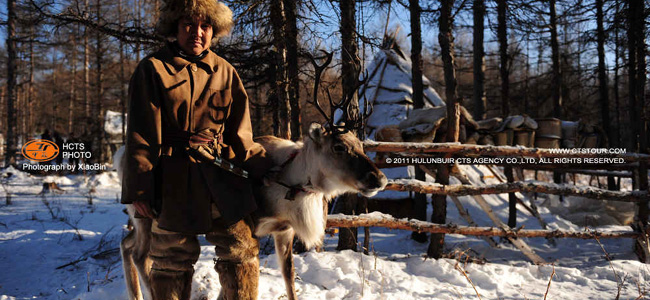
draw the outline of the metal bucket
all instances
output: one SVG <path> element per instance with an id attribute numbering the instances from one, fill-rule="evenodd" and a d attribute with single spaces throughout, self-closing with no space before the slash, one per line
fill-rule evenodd
<path id="1" fill-rule="evenodd" d="M 538 128 L 536 131 L 536 135 L 542 137 L 549 137 L 561 139 L 562 135 L 562 131 L 561 120 L 554 118 L 544 118 L 542 119 L 536 119 L 538 124 Z"/>
<path id="2" fill-rule="evenodd" d="M 495 144 L 498 146 L 509 146 L 513 145 L 514 136 L 513 134 L 513 130 L 511 129 L 506 129 L 506 130 L 492 134 L 495 136 Z"/>
<path id="3" fill-rule="evenodd" d="M 535 131 L 529 130 L 521 130 L 515 132 L 515 145 L 519 145 L 530 148 L 534 147 L 535 135 Z"/>
<path id="4" fill-rule="evenodd" d="M 559 138 L 551 137 L 537 136 L 535 139 L 535 147 L 538 148 L 560 148 L 560 140 Z"/>

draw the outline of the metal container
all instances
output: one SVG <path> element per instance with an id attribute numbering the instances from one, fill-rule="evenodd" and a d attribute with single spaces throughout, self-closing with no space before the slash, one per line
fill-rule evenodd
<path id="1" fill-rule="evenodd" d="M 498 146 L 509 146 L 513 145 L 514 136 L 513 131 L 512 129 L 507 129 L 500 132 L 494 133 L 495 139 L 495 144 Z"/>
<path id="2" fill-rule="evenodd" d="M 562 131 L 561 120 L 554 118 L 544 118 L 542 119 L 536 119 L 538 124 L 538 128 L 536 131 L 536 136 L 541 137 L 554 138 L 561 139 L 562 135 Z"/>
<path id="3" fill-rule="evenodd" d="M 515 131 L 515 145 L 519 145 L 530 148 L 534 147 L 535 135 L 535 131 L 529 130 L 518 130 L 520 131 Z"/>
<path id="4" fill-rule="evenodd" d="M 550 137 L 537 136 L 535 139 L 535 147 L 538 148 L 560 148 L 560 138 Z"/>

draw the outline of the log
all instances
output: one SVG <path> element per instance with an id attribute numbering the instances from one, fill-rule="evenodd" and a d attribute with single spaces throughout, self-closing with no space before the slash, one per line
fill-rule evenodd
<path id="1" fill-rule="evenodd" d="M 456 143 L 412 143 L 406 142 L 402 143 L 390 142 L 379 142 L 367 140 L 364 143 L 364 150 L 368 152 L 396 152 L 419 153 L 451 153 L 455 156 L 469 157 L 482 156 L 509 156 L 557 158 L 623 158 L 627 163 L 632 162 L 650 162 L 650 155 L 635 153 L 616 154 L 596 153 L 556 153 L 555 150 L 539 148 L 528 148 L 520 146 L 499 146 L 477 145 L 471 145 Z"/>
<path id="2" fill-rule="evenodd" d="M 537 181 L 516 182 L 478 186 L 474 186 L 465 184 L 461 185 L 449 185 L 445 186 L 434 183 L 428 183 L 411 179 L 399 179 L 395 180 L 390 180 L 384 190 L 403 191 L 409 191 L 432 194 L 441 194 L 459 196 L 489 194 L 497 194 L 515 192 L 533 192 L 560 195 L 569 196 L 579 196 L 594 199 L 637 203 L 649 199 L 650 197 L 647 191 L 636 191 L 626 192 L 612 191 L 591 187 L 576 186 L 567 184 L 556 184 Z"/>
<path id="3" fill-rule="evenodd" d="M 364 226 L 373 227 L 380 227 L 413 231 L 434 233 L 455 234 L 478 236 L 496 236 L 510 238 L 567 238 L 586 239 L 635 238 L 639 238 L 642 233 L 631 231 L 577 231 L 555 230 L 528 229 L 510 230 L 494 227 L 478 227 L 464 226 L 452 224 L 436 224 L 413 219 L 396 219 L 389 215 L 374 212 L 369 214 L 363 214 L 354 216 L 338 214 L 328 216 L 327 223 L 327 227 L 360 227 Z"/>
<path id="4" fill-rule="evenodd" d="M 478 224 L 474 222 L 474 221 L 469 214 L 469 212 L 465 209 L 463 205 L 460 201 L 457 196 L 449 196 L 455 205 L 460 215 L 469 225 L 474 227 L 478 227 Z M 420 165 L 420 169 L 421 169 L 432 177 L 436 177 L 435 173 L 430 166 L 424 165 Z M 498 248 L 498 244 L 490 237 L 482 237 L 491 247 Z M 462 175 L 456 174 L 452 174 L 452 176 L 457 177 L 457 178 Z"/>
<path id="5" fill-rule="evenodd" d="M 472 227 L 478 227 L 478 226 L 471 217 L 468 212 L 460 201 L 457 196 L 449 196 L 452 200 L 455 205 L 456 206 L 460 216 Z M 498 245 L 495 240 L 490 237 L 482 236 L 481 238 L 487 242 L 490 246 L 494 248 L 498 248 Z"/>
<path id="6" fill-rule="evenodd" d="M 545 263 L 545 260 L 536 254 L 523 240 L 510 237 L 506 237 L 510 242 L 535 264 L 541 264 Z M 493 212 L 492 207 L 485 200 L 481 195 L 474 195 L 473 198 L 485 212 L 495 225 L 503 230 L 509 231 L 512 229 L 506 226 Z M 461 173 L 461 176 L 456 177 L 464 184 L 471 184 L 471 183 L 468 177 Z"/>
<path id="7" fill-rule="evenodd" d="M 539 212 L 535 203 L 536 198 L 534 193 L 524 192 L 524 196 L 529 199 L 530 203 L 530 208 L 521 199 L 521 204 L 538 220 L 543 230 L 548 228 L 546 223 L 541 216 Z M 521 181 L 525 181 L 525 176 L 522 168 L 515 168 L 517 175 Z M 554 239 L 550 238 L 548 240 L 551 245 L 555 246 L 556 244 Z M 574 184 L 575 186 L 575 181 Z"/>

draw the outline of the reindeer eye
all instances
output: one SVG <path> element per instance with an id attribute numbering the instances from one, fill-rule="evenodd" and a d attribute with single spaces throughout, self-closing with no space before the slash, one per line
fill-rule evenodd
<path id="1" fill-rule="evenodd" d="M 345 145 L 341 144 L 337 144 L 332 147 L 332 148 L 334 152 L 338 153 L 342 153 L 347 152 L 347 147 Z"/>

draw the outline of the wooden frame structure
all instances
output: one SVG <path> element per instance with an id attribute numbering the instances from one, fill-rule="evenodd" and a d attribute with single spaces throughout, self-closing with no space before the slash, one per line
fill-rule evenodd
<path id="1" fill-rule="evenodd" d="M 593 175 L 633 177 L 638 182 L 639 190 L 633 191 L 613 191 L 587 186 L 580 186 L 564 184 L 555 184 L 538 181 L 519 182 L 510 180 L 501 184 L 477 186 L 472 185 L 464 176 L 455 176 L 464 184 L 456 185 L 445 185 L 414 180 L 391 180 L 384 190 L 404 191 L 451 196 L 453 198 L 457 196 L 472 195 L 494 223 L 495 227 L 460 226 L 451 224 L 437 224 L 416 220 L 399 220 L 387 215 L 367 214 L 356 216 L 334 215 L 328 217 L 327 227 L 382 227 L 432 233 L 473 235 L 483 237 L 499 236 L 508 239 L 534 263 L 538 264 L 546 262 L 518 237 L 573 238 L 589 239 L 600 238 L 635 238 L 640 249 L 637 253 L 642 261 L 647 261 L 650 256 L 650 248 L 648 244 L 648 204 L 650 200 L 647 176 L 640 176 L 650 161 L 650 155 L 634 153 L 610 154 L 575 151 L 570 153 L 545 149 L 505 146 L 466 145 L 458 143 L 403 143 L 364 141 L 364 149 L 368 152 L 390 152 L 392 157 L 413 157 L 414 153 L 421 157 L 495 157 L 518 158 L 524 157 L 547 158 L 610 158 L 625 162 L 621 165 L 600 164 L 587 168 L 583 165 L 571 165 L 563 171 L 583 172 Z M 587 231 L 583 232 L 542 229 L 538 230 L 516 230 L 506 225 L 492 213 L 492 209 L 480 195 L 489 194 L 514 193 L 514 192 L 580 196 L 591 199 L 630 202 L 637 203 L 637 222 L 630 231 L 610 232 Z M 557 170 L 558 164 L 546 164 L 541 166 L 529 164 L 514 165 L 523 168 Z M 399 167 L 413 164 L 393 164 L 377 162 L 381 168 Z M 474 224 L 469 215 L 462 215 L 470 224 Z M 546 229 L 546 225 L 536 213 L 542 227 Z M 593 169 L 606 170 L 605 172 L 588 170 L 583 169 Z M 463 207 L 458 207 L 461 212 Z"/>

